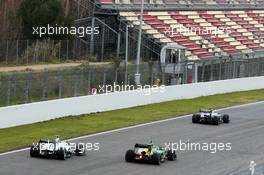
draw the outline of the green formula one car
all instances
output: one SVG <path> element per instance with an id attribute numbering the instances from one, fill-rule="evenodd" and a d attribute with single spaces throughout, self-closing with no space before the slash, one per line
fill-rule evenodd
<path id="1" fill-rule="evenodd" d="M 176 155 L 175 151 L 167 150 L 165 148 L 157 146 L 151 143 L 152 144 L 135 144 L 135 145 L 134 149 L 131 149 L 126 152 L 125 159 L 128 162 L 142 162 L 151 163 L 157 165 L 161 165 L 159 164 L 165 162 L 165 160 L 174 161 L 177 159 L 177 155 Z"/>

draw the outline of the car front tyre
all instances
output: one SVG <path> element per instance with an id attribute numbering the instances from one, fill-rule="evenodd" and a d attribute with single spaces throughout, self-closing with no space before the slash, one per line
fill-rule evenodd
<path id="1" fill-rule="evenodd" d="M 169 161 L 175 161 L 177 158 L 176 152 L 171 150 L 169 150 L 167 154 L 167 157 Z"/>
<path id="2" fill-rule="evenodd" d="M 160 155 L 156 153 L 154 153 L 152 157 L 152 160 L 153 164 L 158 165 L 160 165 L 161 161 L 160 159 Z"/>
<path id="3" fill-rule="evenodd" d="M 192 123 L 198 123 L 199 121 L 200 116 L 199 115 L 195 115 L 195 113 L 192 117 Z"/>
<path id="4" fill-rule="evenodd" d="M 230 122 L 229 115 L 225 114 L 223 117 L 223 123 L 229 123 Z"/>
<path id="5" fill-rule="evenodd" d="M 31 146 L 30 151 L 30 156 L 33 157 L 38 157 L 39 156 L 39 152 L 38 148 L 37 148 L 33 146 Z"/>

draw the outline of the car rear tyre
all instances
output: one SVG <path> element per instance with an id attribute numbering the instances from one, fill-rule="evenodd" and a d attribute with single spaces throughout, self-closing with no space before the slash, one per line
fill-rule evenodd
<path id="1" fill-rule="evenodd" d="M 169 150 L 167 154 L 167 157 L 169 161 L 175 161 L 177 158 L 176 152 L 171 150 Z"/>
<path id="2" fill-rule="evenodd" d="M 133 162 L 134 160 L 134 151 L 132 150 L 128 150 L 126 153 L 125 158 L 126 162 Z"/>
<path id="3" fill-rule="evenodd" d="M 58 159 L 61 160 L 66 160 L 67 156 L 66 152 L 62 147 L 58 152 Z"/>
<path id="4" fill-rule="evenodd" d="M 84 156 L 86 153 L 86 151 L 83 144 L 77 144 L 75 152 L 76 157 L 77 156 Z"/>
<path id="5" fill-rule="evenodd" d="M 212 123 L 215 125 L 219 125 L 219 118 L 217 117 L 213 117 L 212 119 Z"/>
<path id="6" fill-rule="evenodd" d="M 152 159 L 153 164 L 158 165 L 160 165 L 161 161 L 160 159 L 160 155 L 156 153 L 154 153 Z"/>
<path id="7" fill-rule="evenodd" d="M 229 115 L 226 115 L 226 113 L 223 117 L 223 123 L 229 123 L 230 122 Z"/>

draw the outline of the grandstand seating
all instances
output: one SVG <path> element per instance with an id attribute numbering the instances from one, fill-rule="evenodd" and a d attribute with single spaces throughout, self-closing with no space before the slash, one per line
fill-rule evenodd
<path id="1" fill-rule="evenodd" d="M 260 50 L 264 50 L 264 11 L 256 10 L 254 11 L 172 11 L 174 12 L 164 11 L 154 12 L 152 11 L 144 12 L 143 30 L 147 34 L 161 43 L 166 43 L 175 42 L 186 47 L 187 49 L 186 56 L 189 60 L 204 59 L 208 59 L 221 56 L 233 56 L 243 54 L 252 53 Z M 135 26 L 139 26 L 140 12 L 120 12 L 120 16 L 130 23 L 131 23 Z M 242 2 L 247 2 L 247 0 L 239 0 Z M 222 29 L 215 32 L 214 31 L 218 29 Z M 168 0 L 165 2 L 173 2 Z M 196 1 L 201 2 L 202 0 Z M 187 31 L 189 32 L 182 32 Z"/>
<path id="2" fill-rule="evenodd" d="M 250 5 L 251 8 L 255 9 L 260 3 L 260 7 L 264 5 L 264 0 L 143 0 L 146 6 L 143 17 L 143 27 L 144 33 L 162 44 L 174 42 L 186 47 L 185 55 L 189 60 L 206 59 L 221 57 L 234 57 L 254 53 L 257 51 L 264 51 L 264 10 L 222 10 L 194 10 L 191 8 L 188 10 L 176 10 L 182 7 L 172 6 L 175 4 L 196 6 L 194 5 L 202 5 L 206 8 L 211 5 L 219 5 L 215 7 L 232 7 L 232 5 Z M 119 13 L 122 19 L 138 27 L 140 23 L 140 14 L 137 9 L 128 9 L 125 11 L 125 6 Z M 127 5 L 140 7 L 141 0 L 96 0 L 100 3 L 106 5 Z M 161 10 L 153 10 L 146 5 L 156 5 L 165 5 Z M 174 10 L 167 9 L 171 5 Z"/>

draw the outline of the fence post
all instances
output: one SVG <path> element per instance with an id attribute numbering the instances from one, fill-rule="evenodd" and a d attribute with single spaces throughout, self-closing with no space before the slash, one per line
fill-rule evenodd
<path id="1" fill-rule="evenodd" d="M 229 61 L 225 61 L 225 79 L 229 79 L 229 67 L 230 61 L 228 60 Z"/>
<path id="2" fill-rule="evenodd" d="M 63 97 L 62 96 L 62 85 L 63 87 L 62 83 L 63 85 L 62 78 L 60 72 L 61 71 L 58 71 L 57 76 L 58 76 L 59 88 L 59 98 Z"/>
<path id="3" fill-rule="evenodd" d="M 104 66 L 103 71 L 103 81 L 102 85 L 105 85 L 106 83 L 106 73 L 107 75 L 106 70 Z"/>
<path id="4" fill-rule="evenodd" d="M 73 75 L 74 79 L 74 97 L 76 97 L 78 92 L 77 93 L 78 89 L 78 77 L 79 79 L 78 74 L 74 73 L 74 77 Z"/>
<path id="5" fill-rule="evenodd" d="M 16 44 L 16 49 L 17 47 L 16 52 L 16 63 L 18 66 L 19 56 L 19 48 L 18 50 L 19 45 L 19 41 L 17 39 Z"/>
<path id="6" fill-rule="evenodd" d="M 48 44 L 47 39 L 45 39 L 43 45 L 42 43 L 44 52 L 43 54 L 44 58 L 43 61 L 46 62 L 47 58 L 46 60 L 48 53 L 47 53 L 49 49 L 49 48 Z"/>
<path id="7" fill-rule="evenodd" d="M 248 77 L 248 62 L 247 60 L 244 64 L 244 77 Z"/>
<path id="8" fill-rule="evenodd" d="M 12 96 L 16 97 L 16 87 L 17 83 L 16 76 L 15 74 L 13 75 L 12 75 L 11 79 L 11 83 L 10 96 Z M 13 95 L 11 91 L 13 90 Z"/>
<path id="9" fill-rule="evenodd" d="M 127 85 L 130 85 L 131 81 L 130 83 L 130 74 L 128 74 L 127 77 Z"/>
<path id="10" fill-rule="evenodd" d="M 261 62 L 261 58 L 258 58 L 257 61 L 257 76 L 261 76 L 261 66 L 262 66 Z"/>
<path id="11" fill-rule="evenodd" d="M 91 78 L 91 83 L 92 87 L 96 86 L 96 82 L 95 82 L 97 74 L 97 72 L 95 71 L 97 71 L 95 67 L 92 67 Z"/>
<path id="12" fill-rule="evenodd" d="M 222 80 L 222 60 L 220 58 L 219 65 L 219 78 L 217 79 Z"/>
<path id="13" fill-rule="evenodd" d="M 9 40 L 6 40 L 6 64 L 8 64 L 9 50 Z"/>
<path id="14" fill-rule="evenodd" d="M 91 81 L 90 83 L 91 79 L 91 70 L 88 66 L 89 71 L 88 72 L 88 85 L 87 83 L 88 93 L 89 93 L 91 89 Z"/>
<path id="15" fill-rule="evenodd" d="M 79 85 L 80 83 L 80 89 L 79 87 L 80 91 L 79 89 L 80 92 L 78 92 L 82 95 L 85 95 L 85 87 L 86 89 L 85 80 L 85 70 L 86 68 L 85 67 L 81 67 L 80 73 L 79 77 L 80 75 Z"/>
<path id="16" fill-rule="evenodd" d="M 226 63 L 226 79 L 230 79 L 230 61 L 229 59 Z"/>
<path id="17" fill-rule="evenodd" d="M 46 69 L 43 74 L 42 89 L 43 89 L 42 92 L 42 98 L 43 100 L 47 98 L 48 96 L 48 87 L 47 89 L 48 84 L 47 86 L 48 80 L 48 74 L 47 76 L 48 72 L 47 74 Z"/>
<path id="18" fill-rule="evenodd" d="M 264 63 L 261 59 L 261 76 L 263 76 L 264 74 Z M 263 166 L 263 168 L 264 168 L 264 167 Z"/>
<path id="19" fill-rule="evenodd" d="M 105 25 L 103 25 L 103 30 L 102 28 L 103 31 L 102 36 L 102 40 L 101 53 L 101 62 L 105 61 L 104 60 L 104 52 L 105 38 Z"/>
<path id="20" fill-rule="evenodd" d="M 116 67 L 115 70 L 115 78 L 114 82 L 117 83 L 118 83 L 118 67 Z"/>
<path id="21" fill-rule="evenodd" d="M 166 85 L 165 82 L 166 84 L 165 79 L 165 74 L 162 70 L 162 80 L 161 81 L 163 85 Z"/>
<path id="22" fill-rule="evenodd" d="M 61 40 L 59 40 L 59 62 L 61 62 Z"/>
<path id="23" fill-rule="evenodd" d="M 119 30 L 117 44 L 117 55 L 116 56 L 118 60 L 120 53 L 120 39 L 121 41 L 120 28 Z"/>
<path id="24" fill-rule="evenodd" d="M 67 52 L 66 50 L 67 53 L 66 60 L 70 59 L 69 58 L 69 41 L 68 39 L 66 45 L 67 43 Z"/>
<path id="25" fill-rule="evenodd" d="M 27 40 L 27 44 L 26 53 L 27 65 L 29 64 L 29 52 L 28 54 L 29 46 L 29 40 Z"/>
<path id="26" fill-rule="evenodd" d="M 203 62 L 202 65 L 202 73 L 201 82 L 204 82 L 205 70 L 205 62 Z"/>
<path id="27" fill-rule="evenodd" d="M 149 82 L 150 80 L 149 84 L 152 86 L 153 86 L 154 78 L 153 73 L 154 75 L 153 68 L 154 65 L 152 61 L 150 61 L 149 64 L 149 70 L 150 68 L 149 75 L 150 73 L 149 79 L 150 77 Z"/>
<path id="28" fill-rule="evenodd" d="M 36 52 L 37 49 L 36 48 L 38 44 L 38 40 L 37 40 L 34 47 L 34 52 L 33 56 L 34 60 L 33 58 L 35 65 L 37 63 L 37 59 Z"/>
<path id="29" fill-rule="evenodd" d="M 233 68 L 232 77 L 233 79 L 236 78 L 236 61 L 234 59 L 232 62 Z"/>
<path id="30" fill-rule="evenodd" d="M 252 69 L 253 65 L 252 67 L 252 61 L 250 59 L 249 66 L 249 76 L 250 78 L 253 74 L 252 71 L 253 73 Z"/>
<path id="31" fill-rule="evenodd" d="M 90 55 L 93 55 L 94 53 L 94 32 L 92 29 L 92 33 L 90 39 Z M 95 19 L 96 18 L 92 17 L 92 24 L 91 25 L 93 26 L 91 26 L 93 30 L 95 26 Z"/>
<path id="32" fill-rule="evenodd" d="M 24 93 L 25 97 L 25 103 L 28 103 L 29 101 L 29 94 L 31 83 L 31 79 L 32 77 L 30 72 L 29 72 L 26 79 L 25 90 L 24 88 L 25 92 L 24 90 L 25 95 Z"/>
<path id="33" fill-rule="evenodd" d="M 214 79 L 213 71 L 214 65 L 212 60 L 210 63 L 210 81 L 213 81 Z"/>
<path id="34" fill-rule="evenodd" d="M 9 78 L 8 82 L 8 86 L 6 99 L 7 101 L 6 102 L 8 106 L 10 103 L 11 87 L 11 81 Z"/>

